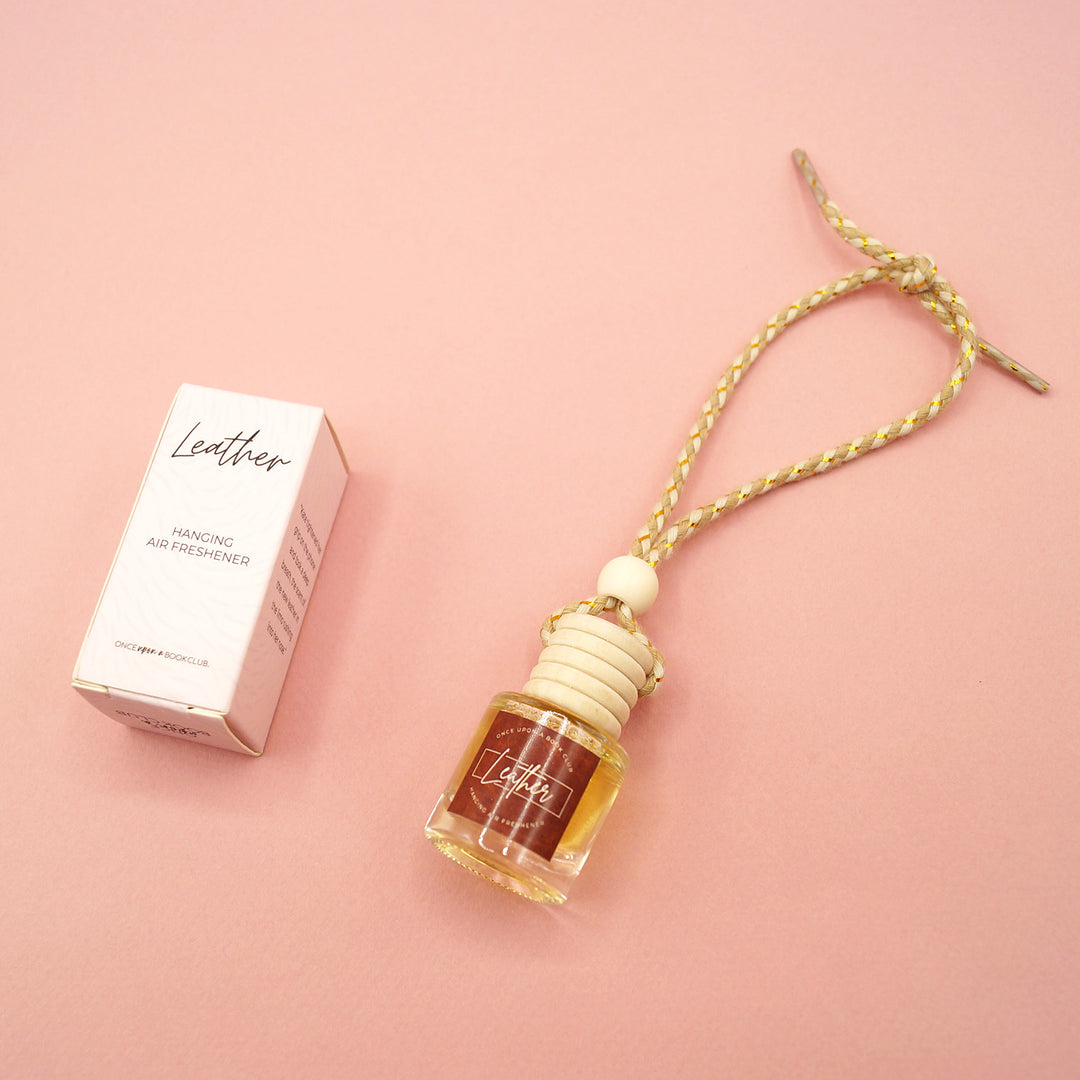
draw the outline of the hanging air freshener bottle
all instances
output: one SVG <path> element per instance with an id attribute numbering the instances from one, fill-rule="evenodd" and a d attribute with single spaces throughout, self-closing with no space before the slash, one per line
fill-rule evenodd
<path id="1" fill-rule="evenodd" d="M 628 758 L 617 740 L 639 694 L 650 693 L 662 675 L 662 659 L 637 627 L 633 616 L 646 610 L 657 594 L 657 577 L 651 566 L 637 558 L 622 555 L 605 566 L 597 583 L 600 596 L 618 598 L 620 623 L 602 618 L 606 600 L 575 605 L 551 618 L 542 635 L 546 645 L 521 693 L 502 693 L 493 699 L 427 825 L 426 834 L 442 852 L 484 877 L 535 900 L 560 903 L 584 863 L 622 783 Z"/>
<path id="2" fill-rule="evenodd" d="M 965 304 L 925 255 L 900 255 L 861 230 L 832 203 L 803 151 L 792 155 L 827 220 L 841 238 L 878 261 L 802 297 L 769 320 L 722 376 L 690 433 L 666 489 L 628 555 L 613 560 L 602 569 L 596 595 L 552 614 L 540 634 L 545 645 L 522 693 L 503 693 L 493 699 L 426 825 L 426 835 L 442 852 L 488 880 L 540 902 L 562 902 L 584 863 L 621 785 L 628 759 L 618 740 L 637 697 L 653 692 L 663 675 L 663 659 L 636 622 L 657 597 L 655 566 L 697 530 L 723 514 L 772 489 L 835 468 L 918 429 L 954 399 L 968 378 L 975 356 L 982 352 L 1041 392 L 1048 384 L 976 336 Z M 667 525 L 692 465 L 732 390 L 768 343 L 794 322 L 827 303 L 881 281 L 916 297 L 960 342 L 959 357 L 948 381 L 929 402 L 887 426 L 761 477 Z"/>

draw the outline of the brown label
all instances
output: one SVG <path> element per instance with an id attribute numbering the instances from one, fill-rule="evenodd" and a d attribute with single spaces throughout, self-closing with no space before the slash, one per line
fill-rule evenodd
<path id="1" fill-rule="evenodd" d="M 449 811 L 491 829 L 550 860 L 600 760 L 598 756 L 576 742 L 544 726 L 505 711 L 498 712 L 450 804 Z"/>

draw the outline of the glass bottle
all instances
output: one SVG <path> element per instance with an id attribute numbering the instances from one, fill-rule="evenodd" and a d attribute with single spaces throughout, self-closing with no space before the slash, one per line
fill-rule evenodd
<path id="1" fill-rule="evenodd" d="M 624 749 L 608 735 L 554 704 L 525 694 L 502 693 L 492 701 L 427 824 L 426 835 L 439 850 L 466 868 L 495 883 L 538 902 L 561 903 L 580 871 L 621 786 L 628 759 Z"/>
<path id="2" fill-rule="evenodd" d="M 522 693 L 501 693 L 492 700 L 427 823 L 425 833 L 438 850 L 481 877 L 537 902 L 561 903 L 582 868 L 620 788 L 629 759 L 618 741 L 631 708 L 653 670 L 655 653 L 642 636 L 594 614 L 575 612 L 561 614 Z"/>

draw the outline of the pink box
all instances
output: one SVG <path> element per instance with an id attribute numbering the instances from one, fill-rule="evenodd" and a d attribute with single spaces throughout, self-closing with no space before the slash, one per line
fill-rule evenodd
<path id="1" fill-rule="evenodd" d="M 184 384 L 173 401 L 95 611 L 74 670 L 73 686 L 93 704 L 121 723 L 203 744 L 255 755 L 262 752 L 346 482 L 348 466 L 323 409 Z"/>

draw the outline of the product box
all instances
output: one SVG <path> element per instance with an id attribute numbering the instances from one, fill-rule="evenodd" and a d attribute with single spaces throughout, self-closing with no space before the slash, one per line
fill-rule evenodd
<path id="1" fill-rule="evenodd" d="M 347 478 L 347 463 L 322 409 L 190 385 L 182 385 L 173 401 L 76 663 L 72 685 L 94 705 L 123 724 L 255 756 L 262 752 Z"/>

